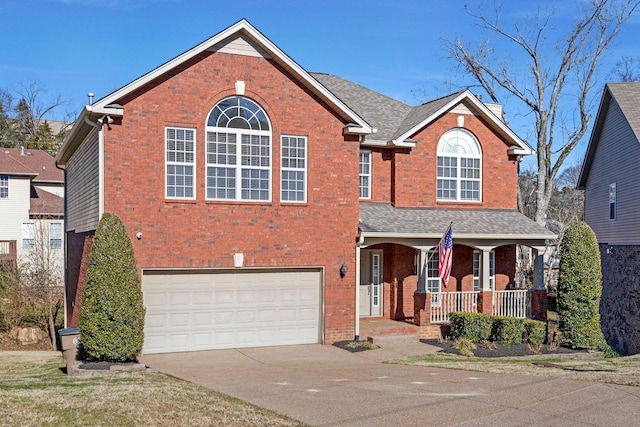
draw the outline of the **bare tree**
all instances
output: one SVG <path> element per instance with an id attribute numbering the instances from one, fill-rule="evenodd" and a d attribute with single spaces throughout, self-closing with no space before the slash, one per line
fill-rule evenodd
<path id="1" fill-rule="evenodd" d="M 31 233 L 27 248 L 20 258 L 18 265 L 18 275 L 20 283 L 22 297 L 30 308 L 31 315 L 40 328 L 48 332 L 52 349 L 57 351 L 55 321 L 63 303 L 63 260 L 61 256 L 62 244 L 62 221 L 53 221 L 47 217 L 38 219 L 33 222 Z M 54 232 L 53 224 L 59 224 Z"/>
<path id="2" fill-rule="evenodd" d="M 544 225 L 554 186 L 554 180 L 567 157 L 585 134 L 592 119 L 592 106 L 590 94 L 596 83 L 596 72 L 599 61 L 624 24 L 640 4 L 640 0 L 593 0 L 589 2 L 575 1 L 579 16 L 575 22 L 563 24 L 564 31 L 554 27 L 557 8 L 548 7 L 522 22 L 514 24 L 511 29 L 501 23 L 501 2 L 494 0 L 493 13 L 487 13 L 478 6 L 476 10 L 467 9 L 468 13 L 478 21 L 480 27 L 488 32 L 490 37 L 474 46 L 459 39 L 443 41 L 449 54 L 475 82 L 475 86 L 481 86 L 495 103 L 503 103 L 502 98 L 511 97 L 523 104 L 526 111 L 535 121 L 533 134 L 536 141 L 537 163 L 535 221 Z M 493 47 L 500 42 L 499 49 Z"/>
<path id="3" fill-rule="evenodd" d="M 624 82 L 635 82 L 640 81 L 640 57 L 623 56 L 616 64 L 611 74 L 611 80 L 615 81 Z"/>
<path id="4" fill-rule="evenodd" d="M 28 148 L 41 149 L 55 155 L 64 137 L 64 132 L 71 119 L 70 113 L 60 111 L 68 105 L 68 101 L 59 94 L 48 98 L 46 88 L 36 80 L 26 84 L 20 84 L 10 91 L 6 89 L 0 89 L 0 146 L 7 147 L 17 147 L 21 146 Z M 47 119 L 54 114 L 58 115 L 59 120 L 62 124 L 59 129 L 53 129 Z"/>

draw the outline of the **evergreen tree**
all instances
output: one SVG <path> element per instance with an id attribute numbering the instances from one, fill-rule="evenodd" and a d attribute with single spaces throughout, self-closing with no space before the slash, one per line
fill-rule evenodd
<path id="1" fill-rule="evenodd" d="M 79 323 L 82 348 L 91 359 L 119 362 L 133 361 L 142 350 L 145 309 L 132 245 L 123 223 L 116 215 L 106 212 L 101 218 L 93 240 L 87 271 L 87 280 L 82 300 Z"/>
<path id="2" fill-rule="evenodd" d="M 602 288 L 602 279 L 600 255 L 595 234 L 584 221 L 578 221 L 568 228 L 562 240 L 560 254 L 560 267 L 558 287 L 558 303 L 559 325 L 565 340 L 574 347 L 608 349 L 601 329 L 599 309 Z"/>

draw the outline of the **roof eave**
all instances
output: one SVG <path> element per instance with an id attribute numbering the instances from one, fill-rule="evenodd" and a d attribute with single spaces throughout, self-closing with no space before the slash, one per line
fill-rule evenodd
<path id="1" fill-rule="evenodd" d="M 457 233 L 454 237 L 454 244 L 456 239 L 463 240 L 541 240 L 552 240 L 557 238 L 557 235 L 552 233 L 546 234 L 511 234 L 507 233 L 497 234 L 484 234 L 480 233 L 476 234 L 465 234 Z M 387 232 L 382 232 L 362 231 L 361 236 L 365 238 L 369 237 L 386 238 L 422 239 L 442 239 L 442 233 L 409 233 Z"/>

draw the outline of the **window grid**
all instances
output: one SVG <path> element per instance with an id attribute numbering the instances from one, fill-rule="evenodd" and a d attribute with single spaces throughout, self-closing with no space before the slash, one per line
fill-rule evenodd
<path id="1" fill-rule="evenodd" d="M 8 198 L 9 192 L 9 177 L 6 175 L 0 175 L 0 198 Z"/>
<path id="2" fill-rule="evenodd" d="M 437 168 L 437 200 L 446 201 L 481 201 L 481 153 L 479 144 L 471 133 L 461 128 L 456 128 L 445 133 L 441 138 L 438 145 Z"/>
<path id="3" fill-rule="evenodd" d="M 306 158 L 307 156 L 306 151 L 307 137 L 282 136 L 281 141 L 281 200 L 293 202 L 306 202 Z"/>
<path id="4" fill-rule="evenodd" d="M 62 223 L 51 223 L 49 233 L 50 245 L 50 249 L 62 249 Z"/>
<path id="5" fill-rule="evenodd" d="M 30 222 L 26 222 L 22 224 L 22 248 L 25 250 L 30 250 L 34 249 L 35 245 L 35 223 Z"/>
<path id="6" fill-rule="evenodd" d="M 206 168 L 206 198 L 213 200 L 236 200 L 267 201 L 271 200 L 271 135 L 269 123 L 266 114 L 255 102 L 243 97 L 230 97 L 219 102 L 212 110 L 207 121 Z"/>
<path id="7" fill-rule="evenodd" d="M 431 293 L 436 292 L 438 293 L 441 292 L 441 280 L 438 273 L 438 265 L 439 259 L 437 249 L 428 251 L 427 272 L 427 277 L 426 281 L 427 291 Z M 440 307 L 440 295 L 431 295 L 431 305 L 435 307 Z"/>
<path id="8" fill-rule="evenodd" d="M 609 187 L 609 220 L 615 220 L 616 218 L 616 202 L 617 194 L 616 183 L 612 183 Z"/>
<path id="9" fill-rule="evenodd" d="M 473 291 L 480 291 L 480 270 L 481 252 L 477 250 L 474 250 L 473 255 Z"/>
<path id="10" fill-rule="evenodd" d="M 165 150 L 166 154 L 166 197 L 180 199 L 194 199 L 195 178 L 194 175 L 195 153 L 195 129 L 167 127 L 166 132 Z"/>
<path id="11" fill-rule="evenodd" d="M 361 151 L 359 158 L 359 197 L 362 199 L 371 199 L 371 151 Z"/>

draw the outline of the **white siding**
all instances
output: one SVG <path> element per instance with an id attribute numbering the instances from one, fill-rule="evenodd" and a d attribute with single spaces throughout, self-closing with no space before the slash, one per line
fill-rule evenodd
<path id="1" fill-rule="evenodd" d="M 42 183 L 41 183 L 34 184 L 35 187 L 43 190 L 58 196 L 60 197 L 64 197 L 64 187 L 62 184 Z"/>
<path id="2" fill-rule="evenodd" d="M 601 132 L 600 137 L 585 187 L 585 220 L 595 232 L 600 243 L 619 244 L 640 244 L 640 228 L 638 224 L 638 211 L 640 211 L 640 187 L 637 174 L 640 161 L 640 144 L 634 135 L 616 101 L 612 98 Z M 612 221 L 609 217 L 609 185 L 615 182 L 617 191 L 616 202 L 616 219 Z"/>
<path id="3" fill-rule="evenodd" d="M 238 36 L 232 39 L 227 39 L 212 47 L 210 50 L 240 55 L 269 58 L 268 54 L 253 42 L 241 36 Z"/>
<path id="4" fill-rule="evenodd" d="M 96 230 L 99 219 L 99 150 L 98 131 L 93 131 L 69 160 L 67 164 L 67 205 L 66 230 L 80 232 Z"/>
<path id="5" fill-rule="evenodd" d="M 0 198 L 0 240 L 16 240 L 19 250 L 21 247 L 21 237 L 22 223 L 29 220 L 30 198 L 30 177 L 9 176 L 8 198 Z"/>

